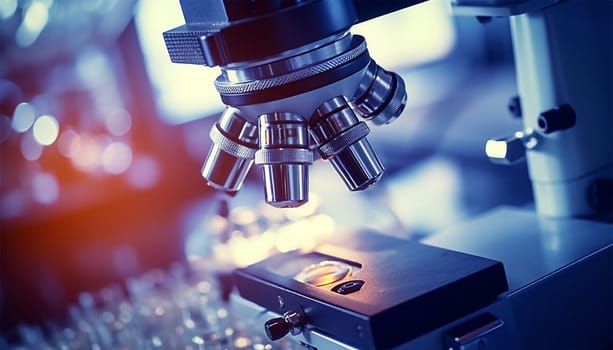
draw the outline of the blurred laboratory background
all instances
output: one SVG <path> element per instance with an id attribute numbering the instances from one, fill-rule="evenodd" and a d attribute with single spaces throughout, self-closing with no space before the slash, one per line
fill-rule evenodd
<path id="1" fill-rule="evenodd" d="M 503 166 L 490 163 L 484 153 L 485 140 L 522 129 L 513 97 L 516 92 L 511 40 L 507 18 L 453 17 L 447 0 L 432 0 L 353 27 L 352 32 L 365 36 L 370 54 L 380 66 L 403 75 L 409 100 L 402 116 L 391 125 L 372 127 L 369 139 L 387 169 L 377 185 L 363 192 L 349 193 L 330 165 L 319 160 L 310 167 L 311 202 L 301 208 L 280 210 L 265 205 L 259 169 L 253 168 L 242 190 L 232 199 L 213 192 L 200 176 L 200 168 L 211 143 L 208 133 L 224 108 L 213 84 L 219 69 L 171 63 L 161 33 L 185 23 L 178 0 L 1 0 L 0 5 L 0 307 L 1 345 L 44 343 L 52 347 L 68 340 L 105 348 L 104 344 L 127 342 L 124 348 L 135 348 L 134 335 L 143 335 L 149 347 L 168 348 L 152 329 L 146 317 L 163 319 L 175 309 L 183 330 L 167 319 L 157 325 L 183 336 L 198 319 L 178 311 L 197 306 L 206 319 L 210 336 L 232 338 L 236 347 L 255 344 L 253 338 L 238 335 L 237 327 L 214 328 L 229 317 L 223 305 L 231 286 L 226 276 L 233 268 L 255 262 L 274 253 L 315 244 L 320 240 L 364 229 L 408 239 L 418 239 L 500 205 L 532 206 L 532 196 L 525 164 Z M 195 345 L 204 339 L 186 336 Z M 145 321 L 134 327 L 137 314 Z"/>

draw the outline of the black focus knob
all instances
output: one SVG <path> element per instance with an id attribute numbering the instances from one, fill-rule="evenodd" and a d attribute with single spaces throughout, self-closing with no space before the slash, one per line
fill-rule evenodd
<path id="1" fill-rule="evenodd" d="M 265 324 L 265 331 L 270 340 L 277 340 L 283 337 L 289 333 L 291 326 L 281 317 L 275 318 L 268 320 Z"/>
<path id="2" fill-rule="evenodd" d="M 272 340 L 277 340 L 285 336 L 286 334 L 290 333 L 293 335 L 297 335 L 301 333 L 304 324 L 304 320 L 302 316 L 296 312 L 292 311 L 288 311 L 281 317 L 268 320 L 265 324 L 265 331 L 268 337 Z"/>
<path id="3" fill-rule="evenodd" d="M 557 131 L 568 129 L 574 126 L 576 122 L 576 116 L 575 112 L 571 106 L 567 104 L 565 104 L 556 109 L 552 109 L 542 113 L 538 116 L 537 123 L 539 128 L 543 133 L 548 134 Z"/>
<path id="4" fill-rule="evenodd" d="M 522 112 L 520 96 L 516 95 L 514 96 L 513 96 L 509 99 L 507 107 L 512 116 L 518 118 L 522 116 Z"/>

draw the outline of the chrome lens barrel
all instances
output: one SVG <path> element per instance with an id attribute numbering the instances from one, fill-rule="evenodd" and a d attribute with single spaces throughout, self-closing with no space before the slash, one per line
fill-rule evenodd
<path id="1" fill-rule="evenodd" d="M 399 117 L 406 105 L 407 98 L 405 85 L 403 80 L 398 74 L 387 71 L 381 67 L 373 60 L 371 60 L 365 75 L 351 101 L 356 108 L 356 110 L 360 116 L 376 125 L 388 124 Z"/>
<path id="2" fill-rule="evenodd" d="M 236 109 L 232 108 L 227 108 L 218 121 L 211 130 L 210 135 L 213 145 L 209 152 L 202 168 L 202 175 L 210 186 L 226 192 L 237 192 L 241 187 L 248 172 L 252 166 L 254 158 L 258 145 L 258 134 L 256 125 L 247 121 L 241 117 Z"/>
<path id="3" fill-rule="evenodd" d="M 366 138 L 369 129 L 364 122 L 360 122 L 343 96 L 339 96 L 329 100 L 321 105 L 315 112 L 310 121 L 310 132 L 313 139 L 316 143 L 321 157 L 330 161 L 337 172 L 351 191 L 363 190 L 378 181 L 384 170 L 383 166 Z"/>
<path id="4" fill-rule="evenodd" d="M 296 207 L 308 202 L 308 167 L 313 161 L 312 152 L 309 148 L 309 138 L 306 120 L 299 115 L 290 113 L 270 113 L 259 116 L 259 128 L 260 148 L 255 155 L 255 163 L 261 166 L 265 187 L 265 201 L 269 204 L 276 207 Z"/>

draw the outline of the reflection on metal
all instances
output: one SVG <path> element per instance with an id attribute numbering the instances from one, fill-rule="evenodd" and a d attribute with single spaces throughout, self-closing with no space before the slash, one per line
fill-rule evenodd
<path id="1" fill-rule="evenodd" d="M 525 149 L 534 149 L 538 144 L 538 136 L 531 128 L 524 131 L 518 131 L 508 138 L 495 139 L 491 139 L 486 142 L 485 148 L 485 152 L 489 159 L 493 162 L 501 164 L 514 164 L 525 159 L 526 153 Z"/>

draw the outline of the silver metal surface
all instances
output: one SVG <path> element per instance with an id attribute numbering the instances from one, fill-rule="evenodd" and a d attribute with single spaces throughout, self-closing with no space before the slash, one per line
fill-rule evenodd
<path id="1" fill-rule="evenodd" d="M 354 126 L 350 128 L 339 134 L 328 142 L 322 145 L 319 149 L 321 155 L 323 159 L 328 159 L 334 156 L 345 149 L 347 146 L 359 141 L 369 133 L 369 128 L 363 123 L 359 123 Z"/>
<path id="2" fill-rule="evenodd" d="M 258 139 L 257 126 L 247 121 L 241 117 L 236 109 L 231 108 L 227 108 L 222 115 L 219 120 L 211 130 L 210 135 L 213 144 L 207 156 L 202 168 L 202 175 L 210 186 L 223 191 L 232 192 L 239 191 L 248 172 L 252 166 L 255 153 L 257 149 Z"/>
<path id="3" fill-rule="evenodd" d="M 311 150 L 307 149 L 301 149 L 286 148 L 282 149 L 263 149 L 255 153 L 255 160 L 256 164 L 276 164 L 283 163 L 281 164 L 290 163 L 305 163 L 309 164 L 313 162 L 313 154 Z"/>
<path id="4" fill-rule="evenodd" d="M 400 116 L 406 105 L 407 97 L 405 85 L 403 80 L 398 74 L 387 71 L 371 60 L 366 73 L 355 94 L 351 101 L 360 116 L 376 125 L 389 124 Z"/>
<path id="5" fill-rule="evenodd" d="M 289 73 L 326 60 L 347 51 L 351 45 L 352 37 L 348 32 L 341 35 L 342 36 L 335 35 L 325 39 L 321 42 L 311 44 L 299 50 L 286 52 L 268 59 L 264 62 L 245 62 L 241 64 L 234 64 L 223 68 L 222 73 L 223 78 L 230 82 L 241 82 L 272 77 Z"/>
<path id="6" fill-rule="evenodd" d="M 501 261 L 505 264 L 510 293 L 517 292 L 523 287 L 589 254 L 613 243 L 613 225 L 605 223 L 575 219 L 550 218 L 539 216 L 533 211 L 507 207 L 502 207 L 485 215 L 426 238 L 423 242 L 430 245 L 459 251 Z M 609 282 L 612 276 L 602 276 L 609 278 Z"/>
<path id="7" fill-rule="evenodd" d="M 364 190 L 376 183 L 380 178 L 384 172 L 384 168 L 372 147 L 365 137 L 349 146 L 330 160 L 331 163 L 344 182 L 351 191 L 359 191 Z"/>
<path id="8" fill-rule="evenodd" d="M 244 74 L 239 74 L 238 70 L 234 70 L 229 76 L 233 78 L 245 76 L 248 77 L 259 73 L 263 75 L 256 79 L 233 81 L 227 80 L 226 75 L 222 74 L 215 81 L 215 85 L 219 93 L 224 95 L 241 94 L 264 90 L 274 87 L 280 86 L 310 77 L 320 73 L 332 70 L 342 65 L 352 61 L 362 54 L 366 52 L 366 44 L 363 37 L 359 36 L 354 36 L 352 40 L 351 47 L 346 51 L 323 60 L 317 63 L 292 70 L 280 75 L 274 75 L 269 72 L 264 73 L 265 69 L 261 71 L 257 69 Z M 278 63 L 279 66 L 292 66 L 291 62 L 286 64 Z"/>
<path id="9" fill-rule="evenodd" d="M 255 154 L 256 164 L 261 165 L 265 188 L 265 201 L 269 204 L 276 207 L 296 207 L 308 201 L 308 167 L 312 162 L 312 153 L 309 147 L 309 140 L 306 120 L 299 115 L 290 113 L 270 113 L 259 116 L 259 132 L 260 148 Z"/>
<path id="10" fill-rule="evenodd" d="M 445 339 L 447 348 L 450 350 L 482 350 L 487 348 L 489 342 L 488 339 L 491 339 L 500 334 L 502 334 L 501 329 L 504 325 L 504 321 L 498 318 L 492 316 L 485 323 L 474 324 L 471 319 L 466 323 L 460 326 L 462 331 L 461 334 L 453 334 L 447 333 Z M 480 317 L 489 316 L 492 314 L 481 314 Z"/>
<path id="11" fill-rule="evenodd" d="M 376 182 L 381 176 L 384 170 L 383 166 L 366 138 L 369 129 L 364 123 L 359 121 L 344 96 L 337 96 L 321 105 L 316 111 L 310 121 L 310 127 L 311 136 L 318 146 L 319 152 L 323 159 L 328 159 L 331 163 L 348 188 L 352 191 L 364 190 Z"/>

